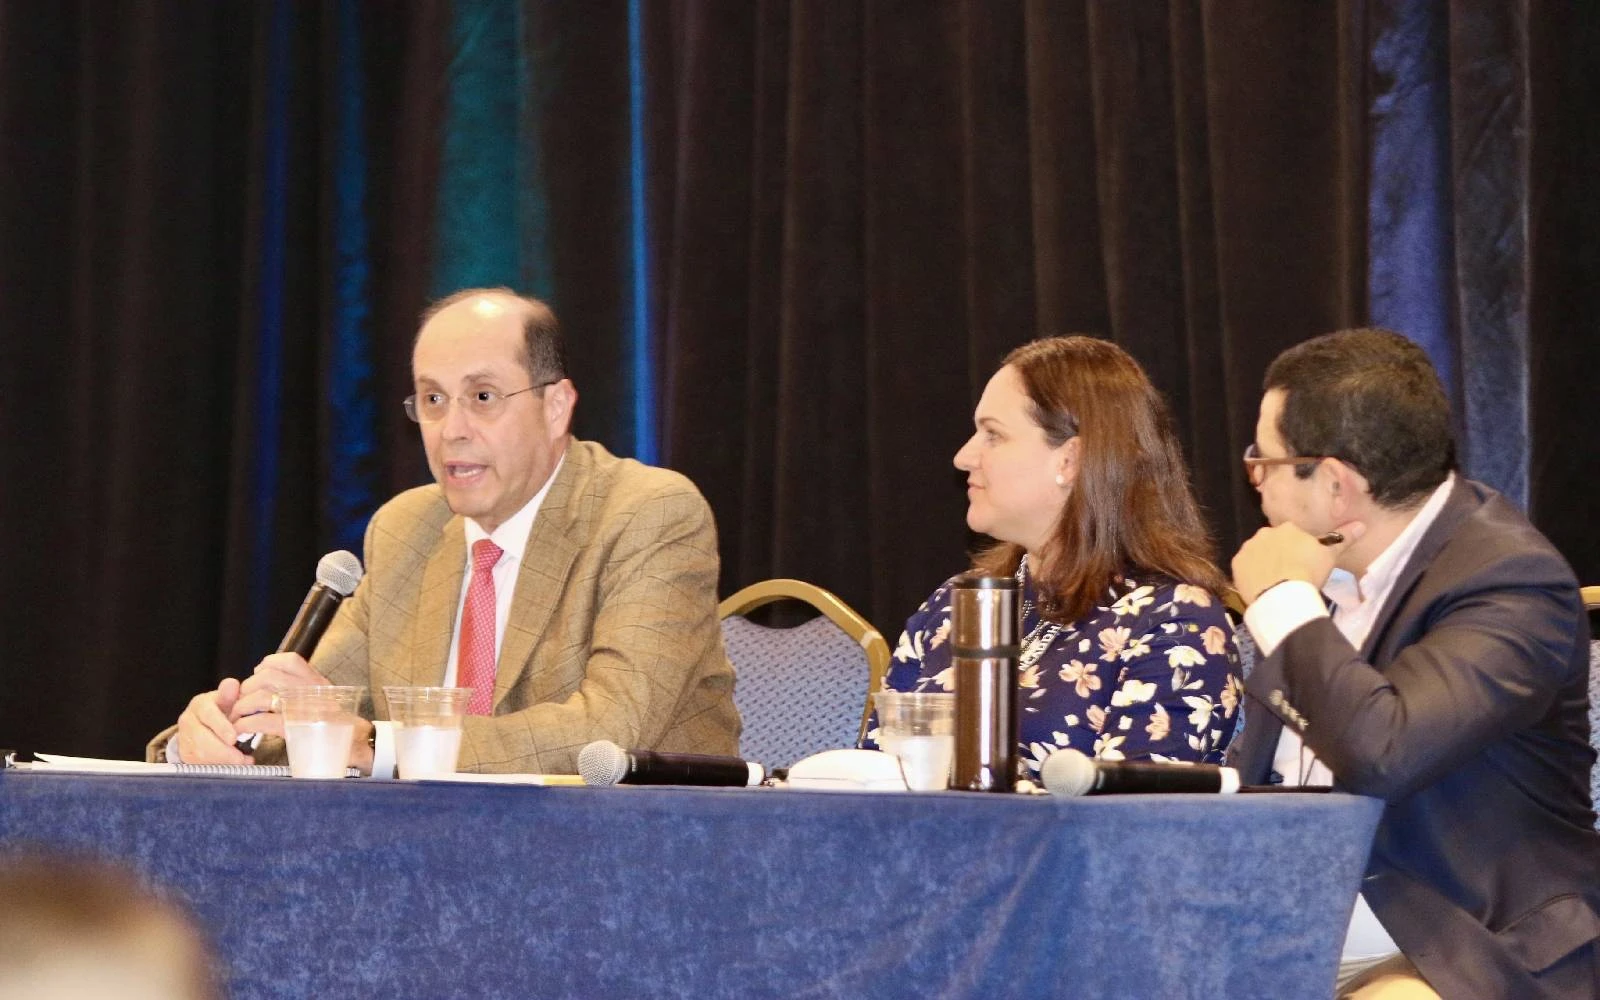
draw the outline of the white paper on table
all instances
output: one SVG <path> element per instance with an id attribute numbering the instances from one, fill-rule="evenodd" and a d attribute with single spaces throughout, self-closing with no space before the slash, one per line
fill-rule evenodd
<path id="1" fill-rule="evenodd" d="M 53 754 L 36 753 L 33 769 L 115 774 L 177 774 L 177 766 L 170 763 L 153 763 L 141 761 L 92 758 Z"/>

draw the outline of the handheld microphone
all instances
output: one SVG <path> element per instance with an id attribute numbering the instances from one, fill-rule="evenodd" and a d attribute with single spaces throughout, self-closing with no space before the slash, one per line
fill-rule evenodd
<path id="1" fill-rule="evenodd" d="M 618 784 L 721 786 L 751 786 L 760 784 L 765 779 L 765 769 L 760 763 L 748 762 L 736 757 L 670 753 L 641 750 L 625 750 L 610 741 L 601 740 L 589 743 L 579 752 L 578 769 L 586 785 L 607 787 Z"/>
<path id="2" fill-rule="evenodd" d="M 277 652 L 294 652 L 308 659 L 330 624 L 340 603 L 354 591 L 363 575 L 363 569 L 359 559 L 348 551 L 341 550 L 324 555 L 317 565 L 316 579 L 279 646 Z"/>
<path id="3" fill-rule="evenodd" d="M 359 559 L 348 551 L 341 550 L 325 554 L 318 562 L 315 581 L 304 600 L 276 652 L 295 652 L 308 660 L 331 623 L 340 603 L 354 592 L 363 575 L 363 568 Z M 235 747 L 248 755 L 260 744 L 261 733 L 240 734 Z"/>
<path id="4" fill-rule="evenodd" d="M 1067 748 L 1050 753 L 1040 769 L 1043 785 L 1053 794 L 1067 796 L 1157 793 L 1231 793 L 1239 790 L 1240 783 L 1236 768 L 1200 764 L 1170 764 L 1157 762 L 1092 760 L 1078 751 Z"/>

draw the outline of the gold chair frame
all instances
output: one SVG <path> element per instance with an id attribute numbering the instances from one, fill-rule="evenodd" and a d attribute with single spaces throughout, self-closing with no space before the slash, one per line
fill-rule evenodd
<path id="1" fill-rule="evenodd" d="M 742 615 L 767 604 L 786 599 L 801 601 L 815 608 L 859 644 L 866 654 L 869 672 L 866 696 L 860 721 L 858 739 L 865 739 L 873 707 L 873 693 L 881 687 L 891 656 L 890 648 L 883 635 L 864 618 L 830 591 L 798 579 L 774 578 L 747 586 L 722 601 L 718 608 L 719 620 L 734 615 Z"/>

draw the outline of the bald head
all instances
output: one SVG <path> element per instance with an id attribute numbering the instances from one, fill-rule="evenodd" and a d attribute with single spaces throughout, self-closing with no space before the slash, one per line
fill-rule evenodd
<path id="1" fill-rule="evenodd" d="M 507 287 L 463 289 L 435 302 L 421 316 L 417 338 L 435 317 L 448 313 L 451 320 L 463 318 L 468 314 L 481 321 L 493 321 L 503 316 L 519 325 L 523 342 L 523 365 L 534 385 L 567 377 L 564 342 L 558 321 L 549 306 L 539 299 L 520 295 Z"/>

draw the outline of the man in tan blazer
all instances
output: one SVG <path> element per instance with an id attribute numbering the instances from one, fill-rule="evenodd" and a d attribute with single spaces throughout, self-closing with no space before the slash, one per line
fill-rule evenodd
<path id="1" fill-rule="evenodd" d="M 387 718 L 383 685 L 471 684 L 488 665 L 469 663 L 465 653 L 494 620 L 493 695 L 463 724 L 462 770 L 554 773 L 574 771 L 578 750 L 601 738 L 629 747 L 700 753 L 736 754 L 740 727 L 716 614 L 717 550 L 711 510 L 693 485 L 678 473 L 639 464 L 569 435 L 576 390 L 566 376 L 559 327 L 545 304 L 502 290 L 468 290 L 430 309 L 413 350 L 414 395 L 407 410 L 419 423 L 435 484 L 403 492 L 374 514 L 365 539 L 366 575 L 308 662 L 293 653 L 269 655 L 243 683 L 230 679 L 193 699 L 175 727 L 152 742 L 150 751 L 188 762 L 248 763 L 233 744 L 240 732 L 282 737 L 273 695 L 285 687 L 326 682 L 366 686 L 365 715 Z M 487 538 L 501 550 L 489 570 L 495 586 L 486 606 L 469 586 L 469 545 Z M 358 725 L 353 760 L 365 770 L 388 767 L 388 728 Z M 281 759 L 282 741 L 273 737 L 256 752 L 257 762 Z"/>

